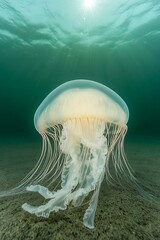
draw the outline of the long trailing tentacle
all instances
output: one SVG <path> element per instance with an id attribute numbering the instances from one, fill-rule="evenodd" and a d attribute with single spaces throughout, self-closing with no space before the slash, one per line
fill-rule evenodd
<path id="1" fill-rule="evenodd" d="M 128 185 L 131 190 L 135 190 L 138 194 L 138 196 L 147 201 L 151 203 L 152 203 L 159 208 L 160 206 L 160 198 L 152 194 L 152 190 L 138 179 L 135 172 L 129 163 L 124 150 L 124 142 L 125 136 L 127 132 L 127 127 L 128 126 L 124 125 L 123 126 L 110 123 L 107 123 L 106 126 L 105 135 L 108 141 L 108 152 L 106 156 L 106 179 L 109 183 L 113 184 L 117 184 L 123 186 L 123 187 Z"/>
<path id="2" fill-rule="evenodd" d="M 60 150 L 59 143 L 59 139 L 61 134 L 62 126 L 58 125 L 57 125 L 53 127 L 48 129 L 43 133 L 41 134 L 42 138 L 42 147 L 41 154 L 38 161 L 37 162 L 31 171 L 21 180 L 17 186 L 11 189 L 4 191 L 0 192 L 0 197 L 10 196 L 18 194 L 25 193 L 26 191 L 26 187 L 29 185 L 35 185 L 41 183 L 45 183 L 46 187 L 49 185 L 52 191 L 55 189 L 55 184 L 54 184 L 60 175 L 61 173 L 64 162 L 64 155 Z"/>

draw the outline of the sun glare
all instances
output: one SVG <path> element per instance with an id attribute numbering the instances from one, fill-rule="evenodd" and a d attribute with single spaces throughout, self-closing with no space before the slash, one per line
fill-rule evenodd
<path id="1" fill-rule="evenodd" d="M 85 0 L 84 3 L 84 8 L 87 10 L 92 10 L 95 6 L 95 1 L 93 0 Z"/>

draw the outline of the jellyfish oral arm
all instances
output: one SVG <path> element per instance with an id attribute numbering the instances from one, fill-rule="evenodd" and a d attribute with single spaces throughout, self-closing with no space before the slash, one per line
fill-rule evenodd
<path id="1" fill-rule="evenodd" d="M 40 185 L 29 185 L 31 186 L 27 186 L 26 190 L 32 192 L 37 192 L 46 199 L 50 199 L 54 197 L 54 195 L 55 197 L 54 192 L 49 191 L 48 188 L 45 187 Z"/>
<path id="2" fill-rule="evenodd" d="M 75 127 L 72 121 L 72 123 L 67 124 L 63 127 L 63 131 L 61 139 L 61 145 L 62 151 L 64 151 L 66 155 L 65 163 L 64 163 L 61 176 L 61 189 L 55 192 L 51 192 L 46 188 L 42 186 L 38 185 L 32 185 L 26 188 L 28 191 L 37 192 L 47 199 L 50 199 L 47 204 L 36 207 L 30 205 L 25 203 L 21 206 L 24 210 L 29 212 L 38 216 L 48 217 L 51 212 L 55 212 L 66 209 L 69 203 L 71 203 L 75 206 L 79 206 L 83 203 L 85 198 L 93 191 L 93 194 L 88 207 L 85 213 L 83 220 L 85 226 L 89 228 L 94 228 L 94 220 L 98 199 L 100 187 L 104 177 L 106 157 L 107 151 L 107 143 L 106 139 L 102 134 L 104 130 L 104 125 L 100 125 L 99 123 L 93 124 L 94 129 L 90 129 L 92 133 L 92 137 L 83 132 L 85 126 L 80 126 L 80 132 L 75 134 L 77 135 L 71 136 L 71 132 L 75 133 L 74 129 Z M 69 130 L 70 132 L 70 139 L 67 138 Z"/>

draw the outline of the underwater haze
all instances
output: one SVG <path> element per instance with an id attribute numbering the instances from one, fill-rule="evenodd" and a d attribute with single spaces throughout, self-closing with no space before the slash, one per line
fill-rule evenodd
<path id="1" fill-rule="evenodd" d="M 23 1 L 18 0 L 14 1 L 0 0 L 0 95 L 1 99 L 0 104 L 1 113 L 0 124 L 0 134 L 12 136 L 25 134 L 32 135 L 34 132 L 33 119 L 34 113 L 37 108 L 46 95 L 59 85 L 69 80 L 78 79 L 90 79 L 102 83 L 116 91 L 127 103 L 130 111 L 129 130 L 129 134 L 160 135 L 160 93 L 160 2 L 157 0 L 150 0 L 146 1 L 140 0 L 96 0 L 87 5 L 87 1 L 74 0 L 70 1 L 65 0 L 61 1 L 33 1 L 29 0 Z"/>
<path id="2" fill-rule="evenodd" d="M 53 240 L 65 239 L 104 240 L 108 239 L 123 240 L 160 240 L 160 234 L 160 0 L 0 0 L 0 192 L 16 186 L 36 164 L 40 156 L 42 144 L 41 137 L 35 128 L 33 120 L 35 111 L 48 94 L 60 85 L 70 80 L 87 79 L 101 83 L 115 91 L 126 103 L 129 109 L 128 129 L 125 141 L 125 149 L 128 160 L 134 170 L 133 174 L 144 191 L 137 193 L 134 187 L 130 188 L 119 184 L 111 185 L 107 182 L 103 182 L 99 196 L 99 201 L 95 218 L 95 228 L 90 231 L 83 226 L 82 214 L 87 206 L 81 206 L 73 209 L 70 205 L 68 210 L 52 213 L 49 218 L 39 218 L 23 211 L 21 207 L 24 202 L 32 202 L 34 207 L 44 204 L 44 200 L 37 195 L 31 193 L 2 198 L 0 197 L 0 240 L 16 240 L 20 239 L 33 240 Z M 151 200 L 156 199 L 156 207 L 148 198 L 152 195 Z M 122 175 L 122 183 L 125 181 Z"/>

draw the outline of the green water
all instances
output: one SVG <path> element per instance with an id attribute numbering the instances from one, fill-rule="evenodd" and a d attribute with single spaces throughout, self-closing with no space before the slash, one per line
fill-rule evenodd
<path id="1" fill-rule="evenodd" d="M 5 190 L 16 185 L 33 167 L 37 163 L 41 150 L 41 138 L 34 128 L 33 119 L 35 111 L 44 98 L 56 87 L 67 81 L 77 79 L 89 79 L 104 84 L 119 94 L 127 104 L 130 112 L 125 148 L 128 160 L 135 172 L 135 176 L 145 189 L 155 197 L 159 197 L 160 177 L 160 72 L 160 0 L 15 0 L 0 0 L 0 184 L 0 191 Z M 51 239 L 79 239 L 100 240 L 104 239 L 135 240 L 143 239 L 148 240 L 160 240 L 160 211 L 154 205 L 150 205 L 150 202 L 137 198 L 137 192 L 133 193 L 118 186 L 111 186 L 104 181 L 101 191 L 96 216 L 96 227 L 92 232 L 82 226 L 82 214 L 84 207 L 62 211 L 52 215 L 47 219 L 37 218 L 22 211 L 21 206 L 24 202 L 31 202 L 30 195 L 26 194 L 4 199 L 0 203 L 0 240 L 34 239 L 38 240 Z M 35 197 L 35 205 L 38 205 L 41 199 Z"/>
<path id="2" fill-rule="evenodd" d="M 136 135 L 155 135 L 159 136 L 160 132 L 160 37 L 160 0 L 150 0 L 146 1 L 142 0 L 95 0 L 93 8 L 86 8 L 85 1 L 75 0 L 65 0 L 57 1 L 45 0 L 34 1 L 28 0 L 24 1 L 0 0 L 0 110 L 1 114 L 0 121 L 0 134 L 5 136 L 32 135 L 36 134 L 33 124 L 33 116 L 36 109 L 49 92 L 62 83 L 69 80 L 82 78 L 83 79 L 91 79 L 104 84 L 116 91 L 126 102 L 130 110 L 129 131 L 129 136 Z"/>

